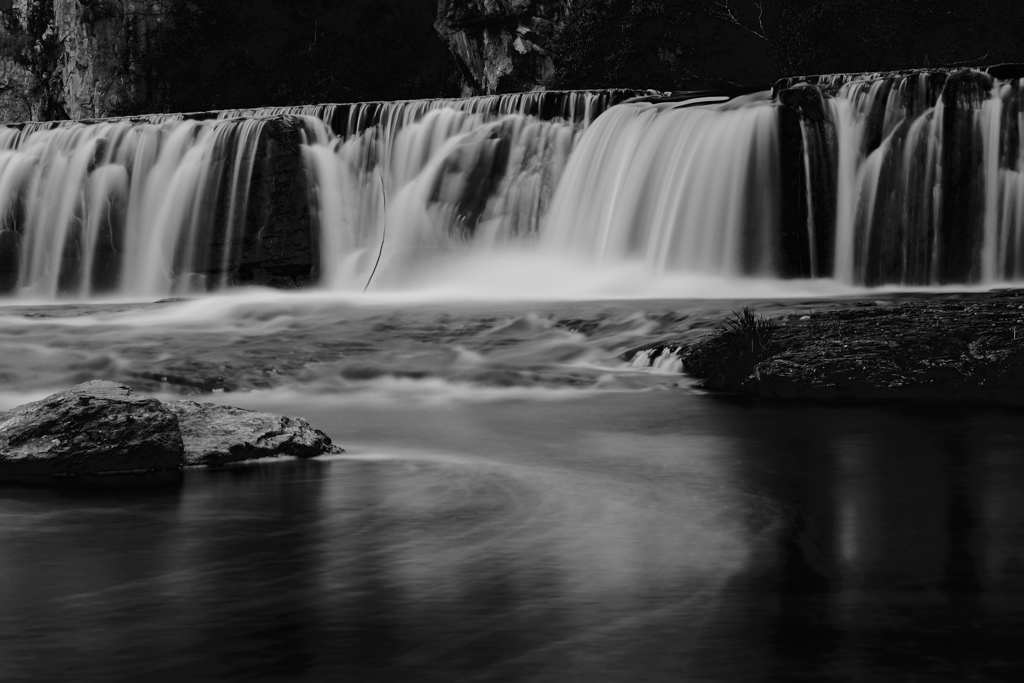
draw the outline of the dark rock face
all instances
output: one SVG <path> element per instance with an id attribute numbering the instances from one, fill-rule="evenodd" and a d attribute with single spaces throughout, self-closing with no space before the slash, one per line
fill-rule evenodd
<path id="1" fill-rule="evenodd" d="M 816 123 L 823 121 L 826 116 L 824 94 L 817 88 L 805 83 L 798 83 L 791 87 L 777 91 L 776 97 L 780 103 L 795 110 L 805 118 Z"/>
<path id="2" fill-rule="evenodd" d="M 558 24 L 564 16 L 568 3 L 563 0 L 536 2 L 532 0 L 439 0 L 435 30 L 448 45 L 464 80 L 463 95 L 491 94 L 530 90 L 546 84 L 553 75 L 554 64 L 548 49 L 558 31 Z"/>
<path id="3" fill-rule="evenodd" d="M 12 230 L 0 230 L 0 293 L 9 292 L 15 289 L 17 285 L 20 265 L 20 251 L 21 247 L 20 234 Z"/>
<path id="4" fill-rule="evenodd" d="M 176 469 L 182 465 L 183 444 L 177 417 L 158 400 L 137 395 L 124 385 L 105 381 L 92 381 L 0 414 L 0 479 L 54 475 L 72 475 L 111 472 Z"/>
<path id="5" fill-rule="evenodd" d="M 305 420 L 232 407 L 186 400 L 168 402 L 166 406 L 178 417 L 184 442 L 184 465 L 219 465 L 242 460 L 285 455 L 301 457 L 308 457 L 341 452 L 324 433 L 311 427 Z"/>
<path id="6" fill-rule="evenodd" d="M 301 121 L 294 117 L 282 117 L 269 121 L 258 151 L 250 189 L 250 220 L 237 253 L 241 254 L 234 278 L 238 283 L 290 287 L 308 284 L 315 277 L 319 250 L 310 214 L 308 184 L 301 154 Z"/>
<path id="7" fill-rule="evenodd" d="M 0 55 L 0 84 L 8 86 L 0 88 L 0 121 L 45 120 L 56 116 L 83 119 L 115 115 L 153 101 L 157 93 L 146 66 L 146 52 L 150 45 L 169 26 L 166 17 L 177 0 L 151 0 L 144 2 L 129 0 L 19 0 L 7 7 L 0 6 L 12 19 L 9 23 L 17 29 L 11 38 L 13 59 Z M 48 101 L 44 91 L 51 91 L 56 101 Z"/>
<path id="8" fill-rule="evenodd" d="M 721 330 L 697 342 L 682 356 L 688 372 L 704 380 L 705 388 L 772 398 L 820 399 L 906 399 L 979 401 L 1018 404 L 1024 403 L 1024 298 L 998 293 L 990 298 L 915 301 L 885 305 L 868 304 L 775 322 L 769 343 L 755 353 L 739 353 L 749 345 L 735 329 Z"/>
<path id="9" fill-rule="evenodd" d="M 175 0 L 151 0 L 147 2 L 115 0 L 102 3 L 77 0 L 54 0 L 53 5 L 53 24 L 63 49 L 59 70 L 66 110 L 71 119 L 82 119 L 107 116 L 132 108 L 137 102 L 149 101 L 153 96 L 144 65 L 144 53 L 154 36 L 165 28 L 165 17 Z"/>
<path id="10" fill-rule="evenodd" d="M 179 277 L 199 276 L 209 285 L 225 282 L 242 285 L 252 284 L 289 288 L 310 284 L 315 277 L 318 257 L 318 247 L 310 211 L 309 190 L 301 149 L 303 125 L 298 117 L 283 115 L 266 119 L 255 147 L 244 223 L 229 221 L 232 193 L 224 191 L 203 193 L 205 224 L 201 226 L 188 271 L 179 273 Z M 225 160 L 212 170 L 218 174 L 217 183 L 220 188 L 229 188 L 237 171 L 241 126 L 237 126 Z M 182 250 L 175 267 L 181 268 L 185 254 Z M 196 119 L 207 113 L 191 116 Z"/>

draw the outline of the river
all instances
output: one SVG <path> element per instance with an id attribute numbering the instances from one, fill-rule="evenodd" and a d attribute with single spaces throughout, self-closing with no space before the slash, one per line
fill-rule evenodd
<path id="1" fill-rule="evenodd" d="M 87 379 L 114 379 L 164 398 L 181 395 L 305 417 L 347 450 L 342 456 L 188 470 L 177 484 L 155 487 L 0 487 L 0 679 L 6 681 L 451 681 L 1016 680 L 1024 671 L 1018 647 L 1024 633 L 1024 510 L 1018 502 L 1024 479 L 1019 412 L 969 407 L 777 405 L 707 395 L 669 363 L 660 369 L 630 367 L 629 353 L 648 342 L 694 339 L 742 304 L 733 300 L 407 302 L 261 291 L 155 303 L 12 304 L 0 309 L 1 409 Z M 760 300 L 756 309 L 782 318 L 847 302 L 800 295 Z"/>

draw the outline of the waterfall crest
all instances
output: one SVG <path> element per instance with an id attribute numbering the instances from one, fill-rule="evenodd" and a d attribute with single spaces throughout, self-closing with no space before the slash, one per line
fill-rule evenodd
<path id="1" fill-rule="evenodd" d="M 322 105 L 0 126 L 0 290 L 37 298 L 98 296 L 151 297 L 257 284 L 361 290 L 380 256 L 375 286 L 401 288 L 410 274 L 454 253 L 484 259 L 513 249 L 551 260 L 570 258 L 600 267 L 637 263 L 652 274 L 705 274 L 728 278 L 830 278 L 848 285 L 996 284 L 1024 280 L 1024 167 L 1019 145 L 1024 129 L 1024 81 L 1015 75 L 966 70 L 826 76 L 781 81 L 772 92 L 739 97 L 661 98 L 634 91 L 544 92 L 462 99 Z"/>

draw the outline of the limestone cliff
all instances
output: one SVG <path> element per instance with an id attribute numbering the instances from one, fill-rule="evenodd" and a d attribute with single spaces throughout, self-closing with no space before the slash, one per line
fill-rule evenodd
<path id="1" fill-rule="evenodd" d="M 152 96 L 152 86 L 147 80 L 143 64 L 146 47 L 153 34 L 161 29 L 168 7 L 168 0 L 54 0 L 54 27 L 64 50 L 58 68 L 63 87 L 64 105 L 71 119 L 103 117 L 128 111 L 137 103 L 148 101 Z"/>
<path id="2" fill-rule="evenodd" d="M 719 5 L 708 0 L 681 2 L 617 0 L 439 0 L 435 28 L 452 53 L 462 75 L 463 95 L 480 95 L 537 89 L 579 89 L 617 87 L 640 87 L 671 90 L 765 84 L 776 77 L 764 32 L 750 21 L 750 12 L 722 15 Z"/>
<path id="3" fill-rule="evenodd" d="M 9 121 L 15 122 L 28 120 L 39 117 L 33 114 L 33 104 L 34 100 L 31 95 L 35 81 L 31 73 L 11 59 L 0 56 L 0 122 Z"/>
<path id="4" fill-rule="evenodd" d="M 163 29 L 166 16 L 173 0 L 15 0 L 8 9 L 0 5 L 1 31 L 5 49 L 0 54 L 0 120 L 14 121 L 56 118 L 86 119 L 128 113 L 154 100 L 154 87 L 146 72 L 146 49 L 155 34 Z"/>
<path id="5" fill-rule="evenodd" d="M 545 86 L 554 74 L 554 63 L 549 50 L 570 5 L 569 0 L 440 0 L 435 28 L 448 45 L 459 67 L 463 80 L 463 95 L 490 94 L 537 89 Z"/>

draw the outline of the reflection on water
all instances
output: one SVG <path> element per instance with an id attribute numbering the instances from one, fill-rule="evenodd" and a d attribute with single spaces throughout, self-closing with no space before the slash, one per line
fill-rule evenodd
<path id="1" fill-rule="evenodd" d="M 0 654 L 6 680 L 38 680 L 147 680 L 560 681 L 801 680 L 1016 680 L 1024 671 L 1017 645 L 1024 634 L 1023 514 L 1017 503 L 1024 477 L 1019 446 L 1024 429 L 1015 414 L 864 408 L 774 407 L 717 400 L 679 390 L 581 395 L 575 399 L 406 404 L 397 410 L 342 397 L 249 395 L 250 404 L 304 414 L 350 448 L 338 458 L 189 471 L 181 487 L 145 492 L 0 489 Z"/>

